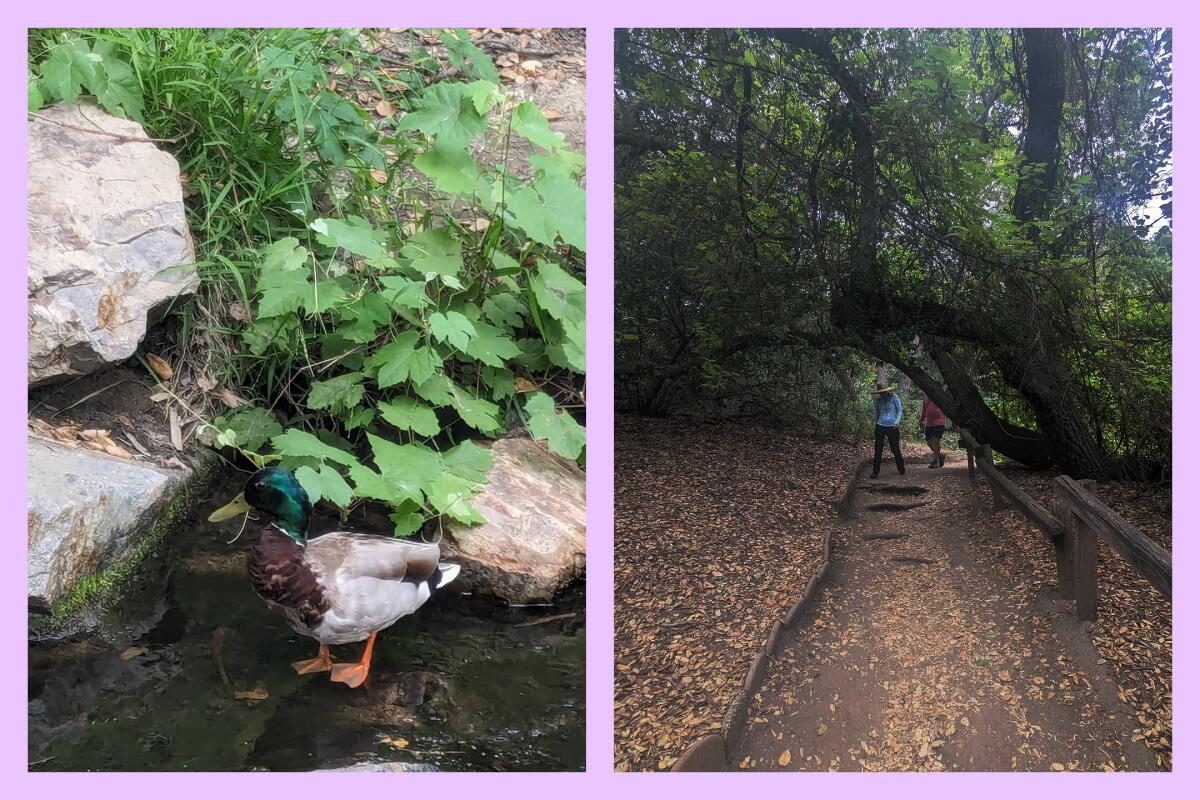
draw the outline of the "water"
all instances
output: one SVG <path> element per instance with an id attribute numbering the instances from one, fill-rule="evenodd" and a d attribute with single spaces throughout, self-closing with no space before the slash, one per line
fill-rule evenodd
<path id="1" fill-rule="evenodd" d="M 127 770 L 286 771 L 338 768 L 368 762 L 394 762 L 443 770 L 582 770 L 584 765 L 584 637 L 582 592 L 577 590 L 553 607 L 529 612 L 499 608 L 445 591 L 377 637 L 369 684 L 357 690 L 329 682 L 327 675 L 295 675 L 289 663 L 316 655 L 316 642 L 293 634 L 251 591 L 244 572 L 245 540 L 229 545 L 211 525 L 197 523 L 174 539 L 183 544 L 162 556 L 162 579 L 144 581 L 141 601 L 132 602 L 107 629 L 121 632 L 30 646 L 29 769 L 39 771 Z M 358 660 L 362 644 L 333 648 L 334 660 Z"/>

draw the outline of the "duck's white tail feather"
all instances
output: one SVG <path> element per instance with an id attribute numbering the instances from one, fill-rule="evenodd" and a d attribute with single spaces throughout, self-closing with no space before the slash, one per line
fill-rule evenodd
<path id="1" fill-rule="evenodd" d="M 457 577 L 461 569 L 461 565 L 440 562 L 438 566 L 438 575 L 434 588 L 441 588 L 447 585 Z"/>

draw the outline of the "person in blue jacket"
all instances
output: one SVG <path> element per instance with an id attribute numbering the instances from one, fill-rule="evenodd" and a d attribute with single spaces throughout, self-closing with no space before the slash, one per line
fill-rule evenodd
<path id="1" fill-rule="evenodd" d="M 903 411 L 899 396 L 886 381 L 878 380 L 874 392 L 875 425 L 874 434 L 874 454 L 871 478 L 877 478 L 879 473 L 884 440 L 887 439 L 894 457 L 899 474 L 905 474 L 905 467 L 899 444 L 899 426 Z"/>

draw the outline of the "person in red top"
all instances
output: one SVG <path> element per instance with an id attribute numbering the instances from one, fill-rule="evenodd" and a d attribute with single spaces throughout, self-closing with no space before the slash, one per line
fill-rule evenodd
<path id="1" fill-rule="evenodd" d="M 933 403 L 927 394 L 923 400 L 922 407 L 918 421 L 923 426 L 925 439 L 932 455 L 932 460 L 928 468 L 938 468 L 944 466 L 945 456 L 941 452 L 941 439 L 945 430 L 947 418 L 940 408 Z"/>

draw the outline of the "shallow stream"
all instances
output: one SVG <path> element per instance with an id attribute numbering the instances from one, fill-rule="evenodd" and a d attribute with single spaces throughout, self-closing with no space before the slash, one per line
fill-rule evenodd
<path id="1" fill-rule="evenodd" d="M 245 573 L 246 539 L 227 545 L 227 532 L 200 521 L 172 537 L 178 544 L 164 549 L 155 580 L 146 579 L 126 609 L 105 625 L 109 633 L 30 645 L 29 764 L 36 771 L 274 770 L 301 771 L 383 763 L 438 770 L 582 770 L 584 765 L 584 614 L 581 589 L 570 592 L 553 607 L 513 610 L 444 590 L 419 611 L 379 634 L 368 683 L 358 690 L 329 682 L 327 675 L 295 675 L 290 662 L 315 656 L 316 642 L 293 634 L 251 591 Z M 362 644 L 332 648 L 335 661 L 358 660 Z"/>

